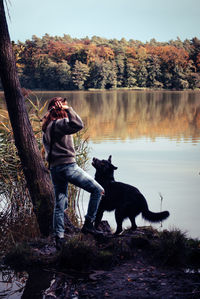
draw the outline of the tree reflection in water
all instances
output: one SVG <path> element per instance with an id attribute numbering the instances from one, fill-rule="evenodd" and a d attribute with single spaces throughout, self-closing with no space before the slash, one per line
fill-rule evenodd
<path id="1" fill-rule="evenodd" d="M 71 298 L 75 299 L 77 298 L 75 289 L 74 278 L 72 279 L 68 274 L 54 272 L 53 270 L 43 270 L 38 268 L 25 272 L 16 272 L 10 269 L 5 269 L 1 272 L 0 287 L 0 298 L 8 298 L 13 299 L 20 298 L 25 299 L 30 298 L 28 299 L 57 298 Z"/>
<path id="2" fill-rule="evenodd" d="M 103 91 L 67 92 L 59 92 L 59 96 L 67 97 L 69 102 L 83 119 L 88 131 L 88 135 L 92 141 L 136 139 L 135 138 L 145 137 L 154 139 L 157 137 L 165 137 L 178 140 L 181 138 L 187 139 L 191 137 L 194 141 L 200 137 L 200 91 L 132 91 L 128 91 Z M 46 93 L 36 93 L 44 101 L 54 96 L 58 95 L 58 92 Z"/>

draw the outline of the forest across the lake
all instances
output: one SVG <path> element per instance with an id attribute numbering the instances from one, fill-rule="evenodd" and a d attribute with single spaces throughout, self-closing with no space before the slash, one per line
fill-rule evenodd
<path id="1" fill-rule="evenodd" d="M 131 39 L 127 41 L 124 37 L 120 40 L 114 39 L 107 39 L 96 36 L 77 39 L 65 34 L 61 37 L 46 34 L 41 38 L 32 35 L 32 39 L 22 42 L 12 43 L 15 55 L 20 80 L 22 87 L 30 89 L 59 90 L 105 89 L 114 88 L 141 88 L 174 89 L 179 90 L 200 88 L 200 40 L 196 37 L 190 40 L 181 41 L 180 38 L 166 42 L 159 42 L 152 38 L 149 42 L 144 43 L 140 41 Z"/>

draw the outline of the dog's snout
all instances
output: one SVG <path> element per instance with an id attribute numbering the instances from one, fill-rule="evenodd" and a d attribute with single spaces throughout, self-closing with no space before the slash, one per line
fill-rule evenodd
<path id="1" fill-rule="evenodd" d="M 94 156 L 92 160 L 92 164 L 95 168 L 95 165 L 97 160 Z"/>
<path id="2" fill-rule="evenodd" d="M 99 166 L 100 162 L 99 164 L 100 160 L 96 159 L 98 158 L 93 157 L 92 162 L 92 166 L 96 167 L 95 168 L 99 167 Z"/>

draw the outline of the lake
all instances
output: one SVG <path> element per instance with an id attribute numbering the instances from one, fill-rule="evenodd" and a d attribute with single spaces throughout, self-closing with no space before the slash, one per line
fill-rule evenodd
<path id="1" fill-rule="evenodd" d="M 199 220 L 200 198 L 200 91 L 124 91 L 120 91 L 40 92 L 34 93 L 43 101 L 57 95 L 68 98 L 69 103 L 83 119 L 89 138 L 90 160 L 94 157 L 106 160 L 111 153 L 113 164 L 118 167 L 115 173 L 115 179 L 136 186 L 146 198 L 151 211 L 169 210 L 171 216 L 161 224 L 152 225 L 157 228 L 168 229 L 178 228 L 187 232 L 192 238 L 200 238 Z M 115 228 L 114 213 L 104 213 L 104 219 L 109 221 L 111 227 Z M 138 226 L 151 225 L 138 216 L 136 222 Z M 86 209 L 89 195 L 84 192 L 83 199 L 83 209 Z M 90 162 L 88 172 L 93 176 L 95 171 Z M 131 225 L 127 219 L 124 223 L 125 228 Z"/>

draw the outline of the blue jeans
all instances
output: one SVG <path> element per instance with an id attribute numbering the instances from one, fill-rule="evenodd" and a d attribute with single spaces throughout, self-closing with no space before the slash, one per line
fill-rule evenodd
<path id="1" fill-rule="evenodd" d="M 102 195 L 104 191 L 103 187 L 97 183 L 94 179 L 83 170 L 75 163 L 70 164 L 66 164 L 58 165 L 52 168 L 51 169 L 51 176 L 54 187 L 55 197 L 55 201 L 53 217 L 53 227 L 55 235 L 61 238 L 65 237 L 64 236 L 64 211 L 68 205 L 68 183 L 71 183 L 91 193 L 88 208 L 87 213 L 85 217 L 93 221 L 95 220 L 96 214 L 99 204 Z"/>

